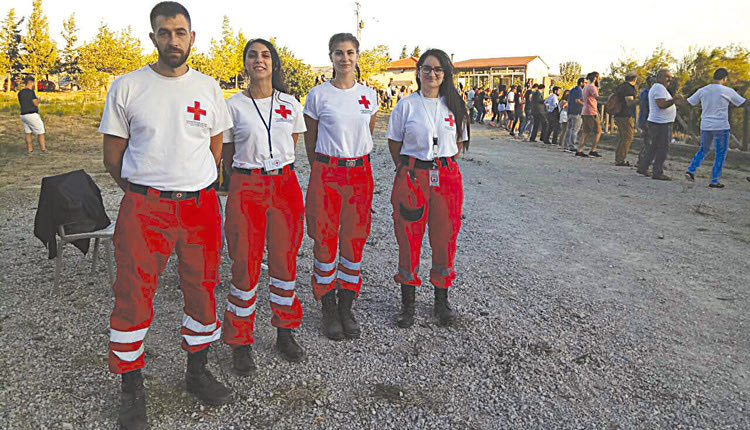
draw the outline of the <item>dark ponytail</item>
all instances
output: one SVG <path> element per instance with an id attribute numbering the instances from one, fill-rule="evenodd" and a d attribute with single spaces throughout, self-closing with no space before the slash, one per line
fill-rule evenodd
<path id="1" fill-rule="evenodd" d="M 467 130 L 467 139 L 464 147 L 468 148 L 470 135 L 469 118 L 465 103 L 463 99 L 456 89 L 453 82 L 453 66 L 447 54 L 443 51 L 439 49 L 429 49 L 421 55 L 416 65 L 416 78 L 418 86 L 418 90 L 421 90 L 421 81 L 419 76 L 419 70 L 425 61 L 427 57 L 432 56 L 438 59 L 444 71 L 443 81 L 439 88 L 439 95 L 443 97 L 448 108 L 453 114 L 456 120 L 456 125 L 457 135 L 460 139 L 462 127 L 465 125 Z"/>

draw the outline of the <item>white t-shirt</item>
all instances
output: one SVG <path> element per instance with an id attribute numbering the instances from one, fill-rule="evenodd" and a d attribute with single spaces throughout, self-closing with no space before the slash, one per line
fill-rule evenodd
<path id="1" fill-rule="evenodd" d="M 506 110 L 509 111 L 513 111 L 515 106 L 515 93 L 510 91 L 507 95 L 507 99 L 508 103 L 506 105 Z"/>
<path id="2" fill-rule="evenodd" d="M 221 90 L 214 79 L 191 69 L 184 75 L 177 77 L 166 77 L 157 73 L 148 65 L 115 80 L 108 92 L 99 129 L 101 133 L 128 139 L 128 144 L 123 157 L 121 176 L 130 182 L 167 191 L 197 191 L 211 185 L 218 176 L 214 158 L 210 150 L 210 138 L 230 128 L 232 124 Z"/>
<path id="3" fill-rule="evenodd" d="M 329 82 L 311 88 L 306 99 L 304 109 L 304 114 L 318 121 L 318 132 L 315 152 L 338 158 L 350 158 L 361 157 L 370 153 L 373 146 L 372 138 L 369 126 L 371 118 L 378 112 L 377 96 L 375 90 L 357 83 L 352 88 L 346 89 L 339 89 Z"/>
<path id="4" fill-rule="evenodd" d="M 702 108 L 701 121 L 701 130 L 711 131 L 726 130 L 730 130 L 730 124 L 728 118 L 728 107 L 730 102 L 736 106 L 742 105 L 746 99 L 741 96 L 732 88 L 719 84 L 710 84 L 699 89 L 686 100 L 693 106 L 700 104 Z"/>
<path id="5" fill-rule="evenodd" d="M 448 108 L 443 98 L 422 98 L 419 93 L 414 93 L 399 102 L 391 113 L 387 133 L 387 139 L 403 143 L 400 154 L 426 161 L 433 160 L 433 132 L 437 131 L 438 143 L 438 157 L 451 157 L 458 153 L 456 122 L 453 114 Z M 460 141 L 466 141 L 468 137 L 465 122 L 463 123 Z"/>
<path id="6" fill-rule="evenodd" d="M 279 159 L 282 166 L 293 163 L 295 159 L 294 141 L 292 137 L 292 133 L 302 133 L 306 131 L 301 104 L 292 96 L 285 93 L 274 91 L 274 96 L 261 99 L 255 99 L 256 108 L 252 100 L 243 93 L 235 94 L 226 101 L 234 126 L 223 134 L 224 143 L 234 142 L 235 151 L 232 166 L 247 169 L 256 169 L 264 167 L 263 161 L 273 158 Z M 270 115 L 271 121 L 271 143 L 273 152 L 269 151 L 267 126 Z M 273 100 L 273 112 L 271 112 L 271 104 Z"/>
<path id="7" fill-rule="evenodd" d="M 669 93 L 665 86 L 659 83 L 654 83 L 650 89 L 648 94 L 649 104 L 649 112 L 648 121 L 656 123 L 670 123 L 675 122 L 677 110 L 675 104 L 665 109 L 660 109 L 656 103 L 656 99 L 664 99 L 668 101 L 673 98 Z"/>

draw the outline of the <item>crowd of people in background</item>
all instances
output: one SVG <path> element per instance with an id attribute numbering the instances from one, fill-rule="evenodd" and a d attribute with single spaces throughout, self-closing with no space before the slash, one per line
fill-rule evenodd
<path id="1" fill-rule="evenodd" d="M 581 158 L 601 157 L 598 146 L 602 133 L 599 102 L 606 102 L 606 112 L 612 116 L 617 128 L 618 138 L 614 160 L 615 166 L 632 166 L 627 158 L 637 127 L 641 132 L 643 143 L 635 165 L 637 173 L 658 180 L 672 180 L 663 171 L 672 139 L 672 125 L 676 121 L 677 107 L 702 106 L 700 146 L 685 174 L 686 180 L 694 181 L 695 171 L 713 146 L 717 150 L 709 187 L 722 189 L 725 185 L 719 182 L 728 146 L 729 134 L 728 107 L 730 103 L 738 107 L 746 106 L 748 102 L 735 91 L 727 86 L 728 74 L 727 69 L 719 68 L 714 72 L 713 83 L 700 89 L 687 99 L 675 93 L 672 72 L 664 68 L 648 78 L 639 93 L 637 86 L 637 74 L 629 72 L 607 100 L 600 96 L 601 75 L 594 71 L 578 79 L 574 87 L 566 89 L 554 85 L 546 94 L 546 86 L 528 81 L 523 85 L 500 85 L 491 89 L 487 87 L 468 87 L 460 89 L 473 123 L 483 124 L 490 114 L 489 127 L 503 129 L 511 136 L 529 142 L 536 142 L 538 137 L 544 144 L 554 145 Z"/>

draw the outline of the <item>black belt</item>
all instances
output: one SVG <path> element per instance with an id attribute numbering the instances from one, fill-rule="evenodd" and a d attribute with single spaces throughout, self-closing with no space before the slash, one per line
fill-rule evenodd
<path id="1" fill-rule="evenodd" d="M 146 186 L 132 183 L 128 183 L 128 189 L 133 192 L 144 195 L 149 195 L 149 189 L 158 194 L 159 198 L 163 198 L 175 200 L 185 200 L 193 198 L 198 199 L 201 193 L 210 190 L 211 186 L 201 190 L 188 192 L 184 191 L 162 191 Z"/>
<path id="2" fill-rule="evenodd" d="M 341 167 L 355 167 L 364 165 L 365 159 L 369 162 L 370 160 L 370 155 L 368 154 L 362 157 L 354 159 L 342 159 L 344 158 L 337 159 L 337 165 Z M 316 161 L 318 161 L 326 164 L 330 164 L 331 157 L 323 154 L 316 153 Z"/>
<path id="3" fill-rule="evenodd" d="M 414 166 L 415 168 L 428 170 L 433 168 L 435 162 L 416 159 L 415 157 Z M 437 161 L 440 161 L 441 165 L 448 165 L 448 160 L 455 162 L 455 155 L 450 157 L 439 157 Z M 411 157 L 404 155 L 400 155 L 400 160 L 401 164 L 405 165 L 409 165 Z"/>
<path id="4" fill-rule="evenodd" d="M 247 175 L 258 174 L 270 176 L 283 175 L 284 168 L 288 167 L 290 171 L 294 171 L 294 163 L 286 165 L 281 168 L 270 171 L 266 171 L 265 169 L 261 168 L 256 169 L 232 168 L 239 173 Z"/>

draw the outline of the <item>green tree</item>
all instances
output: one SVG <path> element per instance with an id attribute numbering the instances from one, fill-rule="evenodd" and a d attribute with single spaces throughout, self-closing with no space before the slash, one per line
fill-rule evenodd
<path id="1" fill-rule="evenodd" d="M 402 48 L 401 53 L 399 57 L 399 59 L 404 59 L 408 57 L 409 56 L 407 52 L 407 47 L 405 44 Z"/>
<path id="2" fill-rule="evenodd" d="M 234 53 L 232 66 L 235 74 L 235 89 L 239 89 L 239 84 L 240 78 L 244 72 L 244 62 L 243 55 L 244 47 L 247 42 L 247 40 L 242 31 L 240 30 L 236 38 L 234 46 Z"/>
<path id="3" fill-rule="evenodd" d="M 78 66 L 78 53 L 75 47 L 75 45 L 78 39 L 77 33 L 79 29 L 76 25 L 75 20 L 75 13 L 72 13 L 68 19 L 63 21 L 63 31 L 60 33 L 65 41 L 65 45 L 58 60 L 57 71 L 73 75 L 80 73 L 80 70 Z"/>
<path id="4" fill-rule="evenodd" d="M 140 41 L 132 35 L 132 31 L 130 27 L 118 33 L 111 31 L 106 24 L 102 23 L 97 34 L 92 41 L 84 43 L 79 49 L 79 65 L 81 69 L 81 75 L 80 84 L 87 89 L 107 88 L 112 77 L 132 71 L 142 66 L 144 62 Z"/>
<path id="5" fill-rule="evenodd" d="M 290 93 L 297 97 L 301 97 L 307 94 L 314 84 L 315 76 L 310 65 L 295 57 L 290 49 L 277 43 L 275 38 L 271 38 L 270 42 L 273 44 L 279 54 L 282 67 L 288 87 Z"/>
<path id="6" fill-rule="evenodd" d="M 15 14 L 15 9 L 10 9 L 6 18 L 3 22 L 0 32 L 0 74 L 4 83 L 6 76 L 10 79 L 13 72 L 18 72 L 24 68 L 21 58 L 20 51 L 21 39 L 20 28 L 24 18 L 18 19 Z M 6 87 L 7 92 L 11 90 L 11 84 Z"/>
<path id="7" fill-rule="evenodd" d="M 33 75 L 38 76 L 45 74 L 54 66 L 57 56 L 57 49 L 55 43 L 50 37 L 47 19 L 42 10 L 42 0 L 33 0 L 32 12 L 27 23 L 27 27 L 26 36 L 22 38 L 23 46 L 25 52 L 23 60 L 29 70 Z"/>
<path id="8" fill-rule="evenodd" d="M 420 57 L 421 51 L 420 47 L 418 46 L 419 45 L 415 46 L 412 52 L 411 56 L 418 57 Z"/>
<path id="9" fill-rule="evenodd" d="M 222 36 L 218 41 L 212 38 L 209 54 L 211 66 L 212 76 L 220 82 L 223 81 L 228 82 L 236 73 L 234 57 L 235 55 L 235 38 L 228 17 L 224 14 L 222 26 Z"/>
<path id="10" fill-rule="evenodd" d="M 360 68 L 361 76 L 361 80 L 369 80 L 372 76 L 381 72 L 387 65 L 390 61 L 389 48 L 385 45 L 379 45 L 361 52 L 358 63 Z"/>
<path id="11" fill-rule="evenodd" d="M 205 54 L 197 51 L 191 53 L 190 57 L 188 59 L 188 66 L 200 72 L 209 76 L 214 76 L 209 57 Z"/>
<path id="12" fill-rule="evenodd" d="M 570 89 L 574 87 L 577 83 L 578 78 L 581 76 L 581 66 L 578 62 L 574 61 L 566 61 L 559 65 L 561 80 L 555 82 L 555 84 L 560 86 L 564 89 Z"/>

